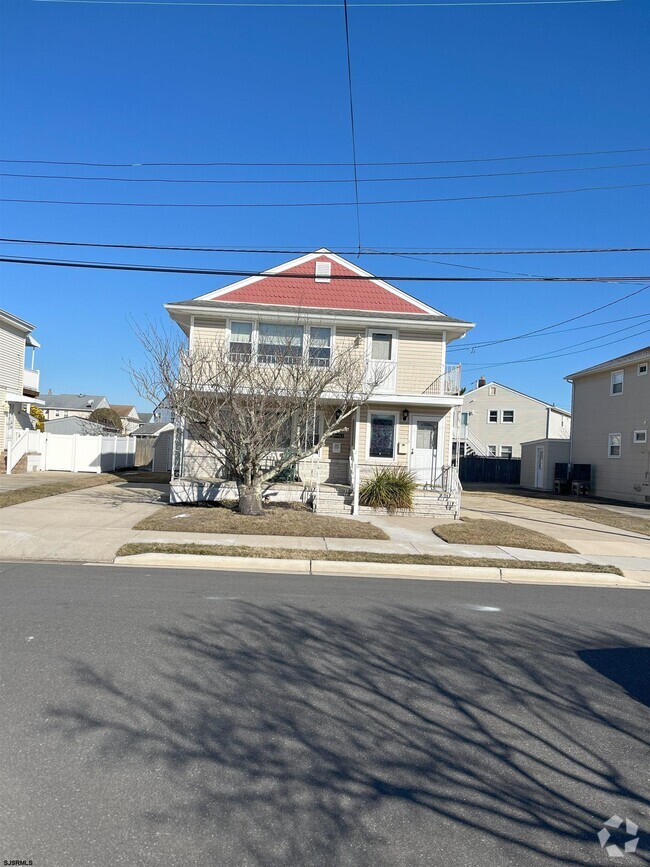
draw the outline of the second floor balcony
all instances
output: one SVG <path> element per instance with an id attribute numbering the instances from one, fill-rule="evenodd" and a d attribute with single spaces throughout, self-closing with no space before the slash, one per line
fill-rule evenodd
<path id="1" fill-rule="evenodd" d="M 461 364 L 449 364 L 445 366 L 445 371 L 432 382 L 423 392 L 423 394 L 433 396 L 450 396 L 459 395 L 461 391 Z"/>
<path id="2" fill-rule="evenodd" d="M 40 371 L 35 369 L 28 368 L 24 368 L 23 373 L 23 390 L 26 395 L 33 397 L 39 396 L 40 388 Z"/>

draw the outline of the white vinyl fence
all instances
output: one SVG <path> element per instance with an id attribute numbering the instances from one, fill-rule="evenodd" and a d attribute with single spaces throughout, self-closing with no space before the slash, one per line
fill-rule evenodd
<path id="1" fill-rule="evenodd" d="M 27 437 L 20 442 L 21 453 L 27 454 L 29 470 L 54 470 L 76 472 L 109 472 L 135 465 L 136 440 L 130 437 L 106 436 L 66 435 L 35 431 L 26 431 Z M 6 472 L 10 473 L 15 464 L 8 463 Z"/>

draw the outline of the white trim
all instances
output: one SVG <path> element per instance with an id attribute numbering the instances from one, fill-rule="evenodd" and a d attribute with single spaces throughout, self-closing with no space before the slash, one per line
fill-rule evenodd
<path id="1" fill-rule="evenodd" d="M 501 409 L 501 420 L 500 418 L 502 424 L 516 424 L 516 414 L 515 409 Z M 505 411 L 506 412 L 512 413 L 512 421 L 505 421 L 504 416 Z"/>
<path id="2" fill-rule="evenodd" d="M 640 429 L 638 430 L 634 430 L 633 435 L 633 444 L 647 444 L 647 429 Z M 637 439 L 637 434 L 642 434 L 644 439 Z"/>
<path id="3" fill-rule="evenodd" d="M 398 429 L 399 421 L 397 412 L 387 411 L 368 411 L 367 425 L 368 427 L 366 439 L 366 460 L 394 462 L 396 457 L 397 444 L 398 438 Z M 393 453 L 391 457 L 376 457 L 370 455 L 370 450 L 372 426 L 372 416 L 393 417 L 394 421 L 393 432 Z"/>
<path id="4" fill-rule="evenodd" d="M 497 450 L 498 446 L 495 444 L 491 445 L 486 443 L 488 452 L 487 457 L 497 457 Z M 489 451 L 493 449 L 493 452 Z"/>
<path id="5" fill-rule="evenodd" d="M 624 389 L 625 373 L 624 369 L 619 369 L 611 371 L 610 376 L 610 396 L 616 396 L 624 394 Z M 618 392 L 614 392 L 614 377 L 620 374 L 622 378 L 621 383 L 622 389 Z"/>
<path id="6" fill-rule="evenodd" d="M 296 267 L 324 256 L 353 272 L 358 276 L 362 276 L 394 295 L 418 308 L 423 312 L 438 316 L 444 316 L 441 312 L 435 309 L 380 279 L 356 265 L 324 248 L 315 252 L 307 254 L 264 271 L 257 275 L 247 278 L 197 297 L 193 300 L 216 300 L 231 292 L 255 283 L 269 276 L 279 274 Z"/>
<path id="7" fill-rule="evenodd" d="M 408 422 L 409 428 L 408 447 L 409 451 L 407 464 L 410 472 L 412 469 L 412 460 L 416 446 L 417 438 L 417 421 L 420 420 L 428 421 L 437 423 L 436 453 L 434 463 L 431 469 L 432 478 L 435 482 L 438 466 L 444 465 L 444 442 L 441 449 L 441 434 L 444 441 L 444 434 L 442 428 L 445 419 L 445 415 L 436 415 L 416 413 L 410 413 Z M 438 460 L 442 451 L 443 455 L 443 461 Z"/>
<path id="8" fill-rule="evenodd" d="M 650 362 L 642 362 L 637 365 L 637 376 L 643 376 L 648 374 L 648 370 L 650 366 Z M 645 370 L 641 370 L 642 367 L 645 367 Z"/>
<path id="9" fill-rule="evenodd" d="M 499 420 L 499 409 L 489 409 L 488 407 L 487 411 L 487 417 L 486 424 L 498 424 Z M 496 413 L 496 419 L 492 420 L 490 418 L 490 413 Z"/>
<path id="10" fill-rule="evenodd" d="M 609 433 L 608 436 L 607 454 L 608 458 L 613 459 L 620 459 L 622 452 L 622 433 Z M 619 450 L 619 454 L 615 455 L 611 454 L 612 442 L 613 437 L 619 437 L 619 442 L 618 446 Z"/>

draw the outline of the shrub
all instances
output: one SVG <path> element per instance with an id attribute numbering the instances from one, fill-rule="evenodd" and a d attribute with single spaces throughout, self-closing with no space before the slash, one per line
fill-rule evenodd
<path id="1" fill-rule="evenodd" d="M 94 410 L 89 416 L 89 421 L 98 423 L 109 429 L 113 430 L 117 433 L 122 433 L 122 420 L 116 410 L 106 407 L 102 407 Z"/>
<path id="2" fill-rule="evenodd" d="M 32 405 L 30 409 L 30 414 L 35 420 L 35 429 L 41 432 L 44 432 L 45 428 L 44 429 L 45 416 L 42 410 L 37 405 Z"/>
<path id="3" fill-rule="evenodd" d="M 404 467 L 396 466 L 375 470 L 372 478 L 362 484 L 359 496 L 360 505 L 376 508 L 384 508 L 391 512 L 398 510 L 413 510 L 413 495 L 417 486 L 414 475 Z"/>

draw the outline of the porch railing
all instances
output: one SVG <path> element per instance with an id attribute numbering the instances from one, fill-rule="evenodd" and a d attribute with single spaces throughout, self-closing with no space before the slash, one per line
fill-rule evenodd
<path id="1" fill-rule="evenodd" d="M 10 474 L 19 461 L 26 453 L 28 445 L 29 429 L 19 431 L 15 436 L 8 439 L 7 446 L 7 455 L 6 474 Z"/>
<path id="2" fill-rule="evenodd" d="M 445 365 L 445 371 L 436 378 L 423 392 L 424 395 L 435 396 L 443 396 L 456 395 L 460 394 L 461 386 L 461 364 Z"/>

